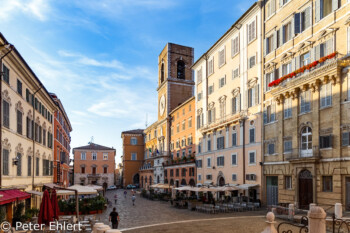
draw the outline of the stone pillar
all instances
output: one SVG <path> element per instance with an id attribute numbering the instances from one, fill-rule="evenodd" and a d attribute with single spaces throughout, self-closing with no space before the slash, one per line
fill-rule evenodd
<path id="1" fill-rule="evenodd" d="M 335 212 L 335 218 L 339 219 L 342 218 L 342 204 L 340 203 L 336 203 L 335 205 L 335 209 L 334 214 Z"/>
<path id="2" fill-rule="evenodd" d="M 326 214 L 322 207 L 316 206 L 311 206 L 311 208 L 309 212 L 308 213 L 309 223 L 308 227 L 309 229 L 309 233 L 326 233 Z"/>
<path id="3" fill-rule="evenodd" d="M 266 218 L 267 222 L 266 220 L 267 225 L 265 229 L 260 233 L 277 233 L 277 231 L 274 225 L 277 222 L 273 221 L 275 220 L 275 216 L 272 212 L 268 212 L 266 216 Z"/>
<path id="4" fill-rule="evenodd" d="M 293 220 L 294 219 L 295 209 L 294 204 L 289 204 L 288 211 L 288 219 Z"/>

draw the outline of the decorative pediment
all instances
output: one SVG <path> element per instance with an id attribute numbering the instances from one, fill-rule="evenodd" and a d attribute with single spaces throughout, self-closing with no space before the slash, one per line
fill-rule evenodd
<path id="1" fill-rule="evenodd" d="M 215 102 L 211 102 L 210 104 L 209 102 L 208 109 L 210 110 L 214 108 L 215 104 Z"/>
<path id="2" fill-rule="evenodd" d="M 203 108 L 199 108 L 198 110 L 197 108 L 197 113 L 198 115 L 202 114 L 203 110 Z"/>
<path id="3" fill-rule="evenodd" d="M 272 138 L 270 139 L 264 140 L 264 143 L 267 144 L 276 143 L 277 142 L 277 138 Z"/>
<path id="4" fill-rule="evenodd" d="M 320 135 L 327 135 L 332 134 L 333 130 L 333 128 L 332 127 L 325 129 L 321 129 L 320 131 Z"/>
<path id="5" fill-rule="evenodd" d="M 33 154 L 32 148 L 30 146 L 27 150 L 27 154 L 28 156 L 32 156 Z"/>
<path id="6" fill-rule="evenodd" d="M 225 101 L 227 97 L 228 96 L 224 95 L 222 96 L 218 99 L 220 103 L 226 102 Z"/>
<path id="7" fill-rule="evenodd" d="M 238 88 L 233 89 L 232 93 L 233 97 L 235 97 L 239 95 L 240 93 L 240 87 L 236 87 Z"/>
<path id="8" fill-rule="evenodd" d="M 8 139 L 6 137 L 2 142 L 2 147 L 7 150 L 11 151 L 11 144 L 10 144 Z"/>
<path id="9" fill-rule="evenodd" d="M 20 113 L 21 111 L 24 116 L 24 112 L 21 101 L 18 101 L 15 105 L 16 110 L 20 111 Z"/>
<path id="10" fill-rule="evenodd" d="M 292 140 L 292 136 L 285 136 L 284 135 L 283 140 Z"/>
<path id="11" fill-rule="evenodd" d="M 17 153 L 23 154 L 24 152 L 24 150 L 20 142 L 16 147 L 15 150 L 16 154 Z"/>
<path id="12" fill-rule="evenodd" d="M 253 77 L 255 78 L 250 78 L 252 79 L 248 80 L 247 85 L 248 88 L 252 88 L 253 87 L 257 84 L 258 78 L 259 77 Z"/>
<path id="13" fill-rule="evenodd" d="M 49 126 L 48 131 L 50 133 L 52 133 L 52 129 L 51 126 Z"/>
<path id="14" fill-rule="evenodd" d="M 350 124 L 344 124 L 340 126 L 340 127 L 342 131 L 346 131 L 350 130 Z"/>
<path id="15" fill-rule="evenodd" d="M 30 109 L 27 114 L 27 115 L 29 119 L 33 119 L 32 111 Z"/>
<path id="16" fill-rule="evenodd" d="M 43 159 L 46 159 L 46 153 L 44 152 L 42 156 Z"/>
<path id="17" fill-rule="evenodd" d="M 35 157 L 40 157 L 40 151 L 38 149 L 35 154 Z"/>
<path id="18" fill-rule="evenodd" d="M 43 130 L 46 130 L 46 122 L 44 122 L 42 126 Z"/>
<path id="19" fill-rule="evenodd" d="M 265 72 L 268 73 L 272 72 L 275 68 L 276 67 L 276 63 L 275 62 L 272 62 L 268 63 L 265 67 Z"/>
<path id="20" fill-rule="evenodd" d="M 332 37 L 339 28 L 328 28 L 326 29 L 321 32 L 320 33 L 318 37 L 318 39 L 321 43 L 322 42 L 329 39 L 331 37 Z"/>
<path id="21" fill-rule="evenodd" d="M 40 118 L 38 116 L 35 121 L 36 124 L 40 125 Z"/>
<path id="22" fill-rule="evenodd" d="M 345 21 L 345 25 L 350 25 L 350 17 L 347 17 L 349 18 Z"/>
<path id="23" fill-rule="evenodd" d="M 9 103 L 10 107 L 11 105 L 11 99 L 7 90 L 5 90 L 2 92 L 2 96 L 3 100 L 4 100 Z"/>

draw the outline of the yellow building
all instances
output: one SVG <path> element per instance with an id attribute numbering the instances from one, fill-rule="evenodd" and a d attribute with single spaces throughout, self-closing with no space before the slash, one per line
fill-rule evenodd
<path id="1" fill-rule="evenodd" d="M 254 3 L 209 50 L 198 59 L 192 67 L 196 76 L 196 143 L 198 148 L 196 153 L 197 167 L 197 182 L 207 185 L 211 184 L 220 186 L 227 185 L 242 185 L 248 191 L 244 194 L 255 200 L 261 198 L 261 182 L 262 178 L 261 155 L 262 140 L 261 127 L 262 118 L 261 113 L 261 94 L 260 89 L 262 77 L 262 36 L 262 22 L 261 7 L 260 3 Z M 238 192 L 235 192 L 234 196 L 238 196 Z"/>
<path id="2" fill-rule="evenodd" d="M 56 108 L 54 102 L 46 89 L 19 53 L 15 48 L 11 52 L 6 46 L 8 43 L 2 34 L 0 34 L 0 50 L 1 56 L 9 52 L 2 60 L 1 68 L 3 73 L 1 83 L 1 102 L 2 116 L 1 139 L 1 189 L 15 189 L 24 191 L 35 190 L 41 191 L 43 184 L 53 182 L 53 114 Z M 9 204 L 0 206 L 0 212 L 3 213 L 6 209 L 7 215 L 7 219 L 10 220 L 12 213 L 12 206 L 10 202 Z M 29 198 L 25 203 L 27 208 L 31 206 L 38 206 L 37 199 L 33 198 L 31 203 Z"/>
<path id="3" fill-rule="evenodd" d="M 350 63 L 349 52 L 350 48 L 349 41 L 350 3 L 346 0 L 280 0 L 266 0 L 264 6 L 265 23 L 264 28 L 264 84 L 261 89 L 263 93 L 264 129 L 264 173 L 266 177 L 264 186 L 267 204 L 296 204 L 298 208 L 308 209 L 311 202 L 320 205 L 333 205 L 341 202 L 349 211 L 350 207 L 350 156 L 349 143 L 350 121 L 350 78 L 349 67 Z"/>

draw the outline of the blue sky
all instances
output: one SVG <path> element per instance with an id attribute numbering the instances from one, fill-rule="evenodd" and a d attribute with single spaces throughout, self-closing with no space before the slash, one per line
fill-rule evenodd
<path id="1" fill-rule="evenodd" d="M 64 105 L 73 127 L 71 147 L 86 145 L 93 135 L 95 143 L 117 148 L 117 163 L 122 154 L 121 131 L 137 128 L 144 128 L 147 114 L 149 123 L 156 121 L 157 105 L 157 68 L 158 56 L 167 42 L 171 42 L 194 47 L 196 60 L 255 2 L 251 0 L 240 1 L 234 0 L 101 0 L 0 0 L 2 8 L 0 16 L 0 30 L 11 44 L 13 43 L 49 91 L 56 93 Z"/>

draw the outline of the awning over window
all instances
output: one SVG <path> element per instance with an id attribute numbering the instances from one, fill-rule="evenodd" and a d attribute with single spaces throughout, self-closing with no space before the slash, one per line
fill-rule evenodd
<path id="1" fill-rule="evenodd" d="M 20 191 L 20 190 L 15 189 L 11 189 L 9 190 L 0 190 L 0 195 L 2 195 L 4 196 L 0 198 L 0 205 L 3 205 L 9 203 L 14 202 L 18 200 L 22 200 L 27 199 L 31 197 L 31 195 L 25 192 Z"/>

